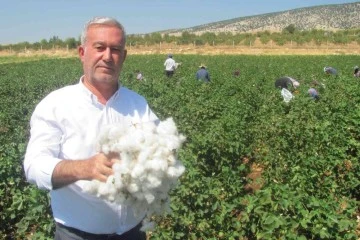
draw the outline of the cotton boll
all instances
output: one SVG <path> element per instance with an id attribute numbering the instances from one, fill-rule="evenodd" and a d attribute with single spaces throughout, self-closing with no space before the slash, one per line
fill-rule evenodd
<path id="1" fill-rule="evenodd" d="M 149 159 L 152 154 L 154 150 L 153 148 L 145 148 L 147 149 L 143 149 L 139 154 L 137 158 L 138 163 L 141 164 L 145 164 L 148 159 Z"/>
<path id="2" fill-rule="evenodd" d="M 108 145 L 104 145 L 99 149 L 101 149 L 101 153 L 102 152 L 105 154 L 109 154 L 111 150 L 111 147 Z"/>
<path id="3" fill-rule="evenodd" d="M 134 146 L 136 146 L 136 143 L 130 138 L 125 141 L 121 141 L 115 142 L 117 143 L 112 146 L 112 151 L 115 152 L 129 152 L 133 151 Z"/>
<path id="4" fill-rule="evenodd" d="M 167 167 L 168 169 L 168 165 L 167 161 L 159 158 L 156 158 L 152 160 L 146 162 L 145 167 L 154 171 L 166 171 Z"/>
<path id="5" fill-rule="evenodd" d="M 177 177 L 180 177 L 185 171 L 185 166 L 178 161 L 174 166 L 176 169 L 177 173 Z"/>
<path id="6" fill-rule="evenodd" d="M 152 122 L 145 122 L 141 124 L 141 127 L 140 127 L 143 132 L 145 132 L 154 133 L 156 130 L 156 126 L 155 122 L 151 121 Z"/>
<path id="7" fill-rule="evenodd" d="M 126 200 L 126 195 L 122 194 L 116 194 L 114 200 L 115 203 L 120 204 L 124 204 Z"/>
<path id="8" fill-rule="evenodd" d="M 161 185 L 161 180 L 155 176 L 154 175 L 150 175 L 150 173 L 147 177 L 147 179 L 146 179 L 149 185 L 148 185 L 150 189 L 158 187 Z"/>
<path id="9" fill-rule="evenodd" d="M 155 224 L 154 222 L 146 221 L 144 220 L 142 223 L 142 227 L 139 229 L 144 232 L 154 230 L 155 228 Z"/>
<path id="10" fill-rule="evenodd" d="M 136 146 L 140 146 L 138 145 L 141 144 L 145 142 L 145 137 L 143 133 L 139 130 L 136 130 L 128 137 L 131 138 Z"/>
<path id="11" fill-rule="evenodd" d="M 180 135 L 181 136 L 169 135 L 165 135 L 164 138 L 166 142 L 166 147 L 171 150 L 175 150 L 180 148 L 183 143 L 186 139 L 184 136 Z"/>
<path id="12" fill-rule="evenodd" d="M 138 184 L 132 183 L 127 186 L 127 190 L 131 193 L 135 193 L 139 191 L 139 186 L 136 185 Z"/>
<path id="13" fill-rule="evenodd" d="M 148 206 L 145 205 L 143 201 L 134 201 L 132 207 L 133 213 L 136 218 L 140 219 L 144 218 L 145 215 L 148 210 Z"/>
<path id="14" fill-rule="evenodd" d="M 144 133 L 144 140 L 145 138 L 144 144 L 143 142 L 144 147 L 148 147 L 151 146 L 151 147 L 156 149 L 157 148 L 159 144 L 159 140 L 160 140 L 158 136 L 157 136 L 152 133 Z"/>
<path id="15" fill-rule="evenodd" d="M 121 179 L 125 187 L 126 187 L 130 184 L 132 179 L 131 178 L 130 174 L 121 174 Z"/>
<path id="16" fill-rule="evenodd" d="M 115 196 L 116 198 L 115 191 L 114 193 L 112 192 L 108 194 L 107 199 L 108 201 L 113 202 L 115 201 Z"/>
<path id="17" fill-rule="evenodd" d="M 108 186 L 104 183 L 101 183 L 98 188 L 97 195 L 98 197 L 102 196 L 106 196 L 109 192 Z"/>
<path id="18" fill-rule="evenodd" d="M 167 171 L 167 175 L 171 178 L 175 178 L 179 177 L 184 173 L 185 169 L 185 167 L 181 164 L 177 162 L 174 166 L 169 167 Z"/>
<path id="19" fill-rule="evenodd" d="M 124 126 L 120 125 L 118 126 L 111 126 L 108 131 L 107 134 L 107 139 L 111 140 L 118 139 L 123 135 L 124 135 L 125 132 L 126 134 L 126 128 Z"/>
<path id="20" fill-rule="evenodd" d="M 127 172 L 128 169 L 130 169 L 131 162 L 132 160 L 130 154 L 129 154 L 125 152 L 121 152 L 120 154 L 121 164 L 120 172 Z"/>
<path id="21" fill-rule="evenodd" d="M 160 146 L 161 145 L 157 146 L 157 147 L 153 153 L 153 159 L 156 158 L 162 159 L 166 159 L 167 157 L 168 156 L 172 154 L 172 151 L 164 146 Z"/>
<path id="22" fill-rule="evenodd" d="M 118 191 L 123 189 L 125 186 L 122 180 L 121 173 L 116 172 L 114 175 L 114 185 L 115 189 L 119 190 Z"/>
<path id="23" fill-rule="evenodd" d="M 108 147 L 109 151 L 110 153 L 110 151 L 115 153 L 120 152 L 124 151 L 123 150 L 123 146 L 118 142 L 113 142 L 111 146 Z"/>
<path id="24" fill-rule="evenodd" d="M 163 202 L 154 204 L 151 204 L 151 208 L 149 208 L 149 213 L 152 215 L 160 215 L 164 213 L 165 211 L 164 203 L 165 205 L 166 203 L 164 200 Z"/>
<path id="25" fill-rule="evenodd" d="M 151 193 L 145 193 L 144 196 L 148 204 L 150 204 L 154 202 L 155 198 L 155 196 Z"/>
<path id="26" fill-rule="evenodd" d="M 172 118 L 168 118 L 167 120 L 160 122 L 157 129 L 157 133 L 161 135 L 163 134 L 164 135 L 168 134 L 175 135 L 177 134 L 177 129 L 174 122 Z"/>
<path id="27" fill-rule="evenodd" d="M 181 142 L 178 137 L 172 136 L 167 136 L 166 139 L 166 144 L 167 148 L 171 150 L 177 149 L 181 146 Z"/>
<path id="28" fill-rule="evenodd" d="M 175 164 L 177 160 L 177 159 L 174 154 L 168 154 L 166 159 L 168 163 L 168 166 L 172 166 L 175 165 Z"/>
<path id="29" fill-rule="evenodd" d="M 104 145 L 104 143 L 108 142 L 108 140 L 109 128 L 106 127 L 102 129 L 98 138 L 98 142 L 100 146 Z"/>
<path id="30" fill-rule="evenodd" d="M 163 181 L 161 185 L 162 186 L 158 186 L 160 187 L 156 189 L 157 191 L 156 195 L 159 200 L 163 199 L 168 198 L 168 194 L 171 187 L 171 182 L 174 181 L 170 179 L 166 179 L 166 181 Z"/>
<path id="31" fill-rule="evenodd" d="M 120 163 L 114 163 L 112 167 L 112 168 L 115 173 L 120 172 L 122 167 Z"/>
<path id="32" fill-rule="evenodd" d="M 145 174 L 145 169 L 143 165 L 137 164 L 136 164 L 132 170 L 131 175 L 132 178 L 139 178 Z"/>
<path id="33" fill-rule="evenodd" d="M 96 194 L 101 182 L 97 180 L 92 180 L 94 181 L 91 181 L 84 185 L 83 190 L 84 191 L 91 194 Z"/>
<path id="34" fill-rule="evenodd" d="M 133 193 L 134 198 L 136 198 L 136 199 L 141 201 L 145 200 L 145 196 L 143 192 L 140 191 L 138 192 Z"/>
<path id="35" fill-rule="evenodd" d="M 108 177 L 106 184 L 108 192 L 107 194 L 109 202 L 110 201 L 114 201 L 116 193 L 117 193 L 117 190 L 115 186 L 115 179 L 113 175 L 112 175 Z"/>

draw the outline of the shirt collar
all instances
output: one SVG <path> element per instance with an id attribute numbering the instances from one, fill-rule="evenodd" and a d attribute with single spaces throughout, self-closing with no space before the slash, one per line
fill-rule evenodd
<path id="1" fill-rule="evenodd" d="M 84 84 L 83 81 L 84 76 L 85 75 L 81 76 L 79 81 L 79 85 L 82 90 L 83 93 L 95 104 L 101 104 L 98 100 L 97 96 L 90 91 Z M 119 93 L 122 86 L 121 87 L 121 83 L 118 83 L 118 88 L 117 90 L 107 102 L 107 104 L 113 101 L 113 100 L 118 98 L 120 94 Z"/>

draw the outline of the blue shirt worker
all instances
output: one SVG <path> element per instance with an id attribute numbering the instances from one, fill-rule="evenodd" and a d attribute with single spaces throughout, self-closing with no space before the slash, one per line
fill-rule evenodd
<path id="1" fill-rule="evenodd" d="M 202 64 L 198 67 L 200 68 L 196 73 L 196 79 L 200 81 L 209 82 L 210 82 L 210 77 L 209 73 L 206 69 L 206 66 L 203 64 Z"/>
<path id="2" fill-rule="evenodd" d="M 319 95 L 316 89 L 314 88 L 310 88 L 308 91 L 309 94 L 313 99 L 318 100 L 319 99 Z"/>
<path id="3" fill-rule="evenodd" d="M 326 66 L 325 68 L 324 66 L 324 70 L 325 74 L 330 75 L 338 76 L 337 75 L 337 70 L 335 68 Z"/>

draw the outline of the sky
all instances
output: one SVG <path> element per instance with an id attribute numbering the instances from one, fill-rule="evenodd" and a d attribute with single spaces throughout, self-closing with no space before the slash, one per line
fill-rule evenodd
<path id="1" fill-rule="evenodd" d="M 54 36 L 58 37 L 63 40 L 73 37 L 78 39 L 85 23 L 95 16 L 107 16 L 115 18 L 124 25 L 127 34 L 142 34 L 171 29 L 187 28 L 209 23 L 241 17 L 250 16 L 312 6 L 360 2 L 352 0 L 195 0 L 99 0 L 0 0 L 0 44 L 3 45 L 24 42 L 35 43 L 44 39 L 48 40 Z"/>

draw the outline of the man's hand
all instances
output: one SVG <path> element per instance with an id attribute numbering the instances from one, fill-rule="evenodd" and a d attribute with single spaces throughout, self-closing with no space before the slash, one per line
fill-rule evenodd
<path id="1" fill-rule="evenodd" d="M 113 174 L 112 168 L 113 164 L 119 161 L 119 155 L 115 153 L 111 153 L 107 155 L 103 153 L 99 153 L 87 159 L 83 160 L 63 160 L 57 164 L 52 174 L 52 178 L 53 190 L 75 182 L 79 180 L 97 180 L 105 182 L 109 176 Z"/>
<path id="2" fill-rule="evenodd" d="M 107 155 L 103 153 L 99 153 L 87 160 L 88 162 L 88 166 L 83 170 L 87 172 L 84 173 L 84 179 L 87 180 L 93 180 L 95 179 L 104 182 L 106 182 L 107 178 L 111 175 L 113 175 L 112 165 L 117 162 L 119 161 L 119 155 L 115 153 L 111 153 Z"/>

